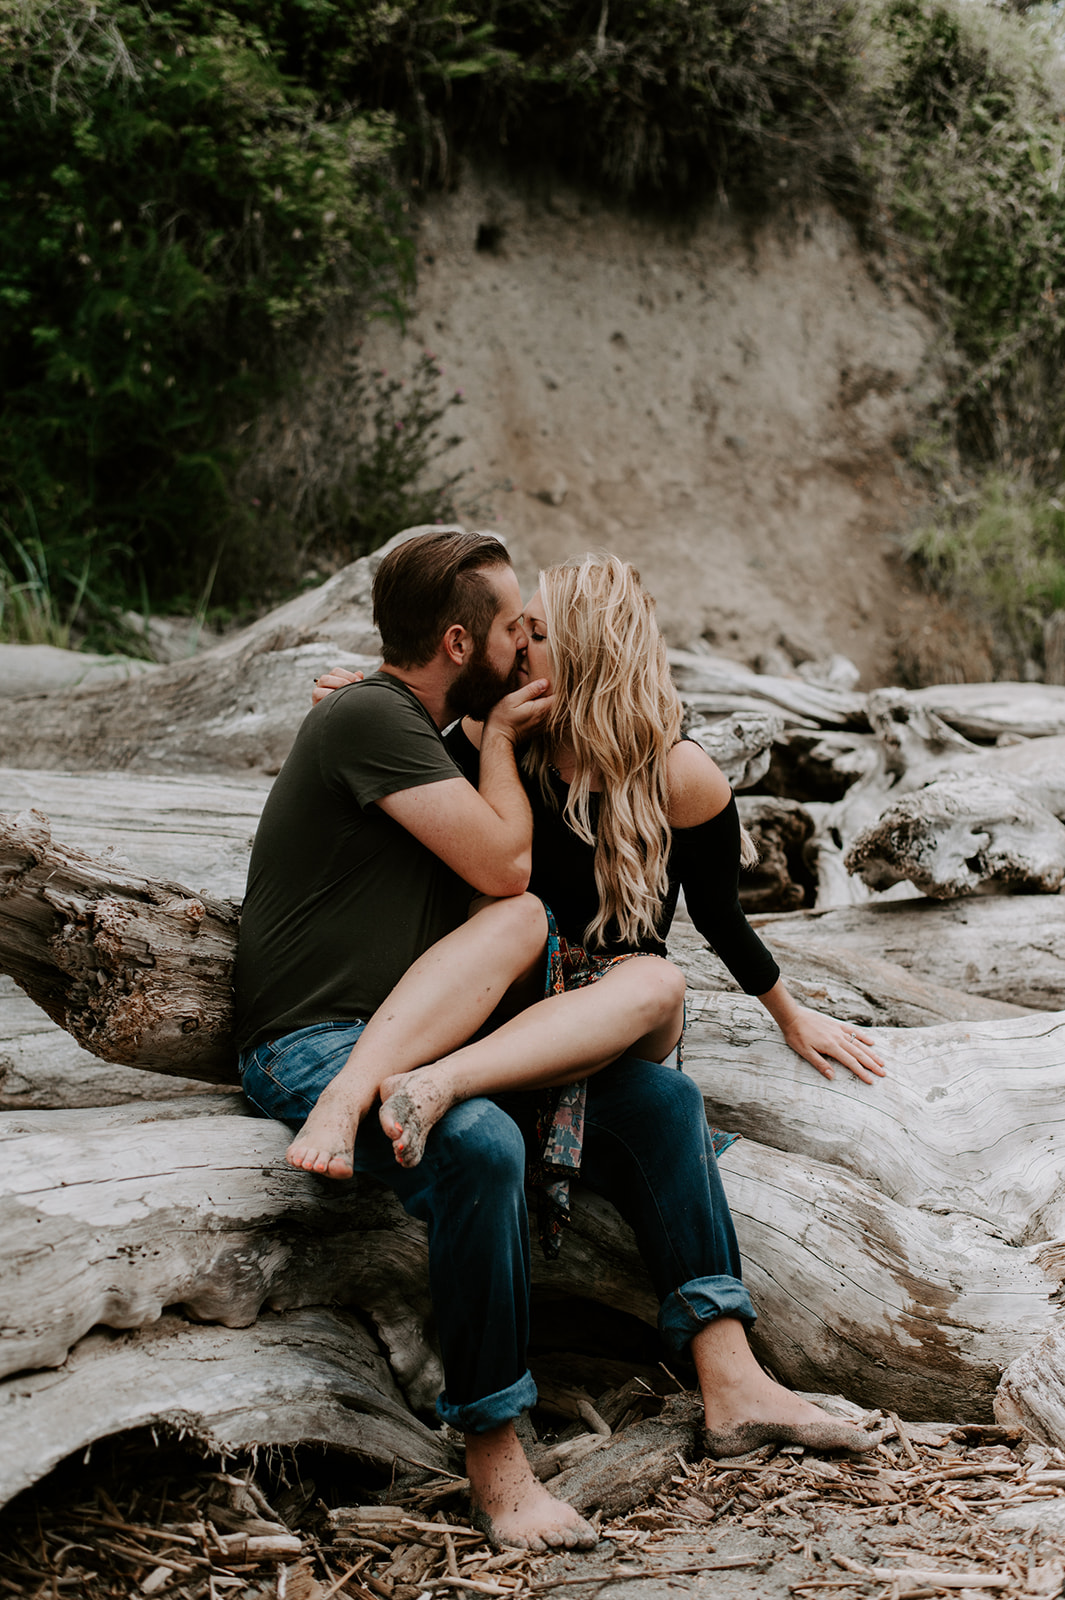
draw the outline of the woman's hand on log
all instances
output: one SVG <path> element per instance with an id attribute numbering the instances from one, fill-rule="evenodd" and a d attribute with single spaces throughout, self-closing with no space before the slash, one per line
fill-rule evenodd
<path id="1" fill-rule="evenodd" d="M 863 1082 L 869 1083 L 886 1074 L 883 1062 L 874 1049 L 871 1037 L 854 1024 L 842 1022 L 799 1004 L 788 991 L 781 979 L 771 989 L 759 997 L 780 1028 L 788 1045 L 830 1080 L 834 1077 L 833 1061 L 845 1067 Z"/>
<path id="2" fill-rule="evenodd" d="M 786 1042 L 830 1081 L 834 1076 L 833 1060 L 845 1067 L 863 1082 L 872 1083 L 876 1077 L 886 1075 L 883 1062 L 872 1047 L 873 1042 L 868 1035 L 849 1023 L 844 1023 L 805 1007 L 797 1007 L 795 1016 L 783 1030 Z"/>
<path id="3" fill-rule="evenodd" d="M 360 671 L 352 672 L 342 667 L 334 667 L 324 674 L 315 679 L 312 695 L 312 706 L 316 706 L 332 692 L 349 684 L 363 680 L 364 674 Z"/>

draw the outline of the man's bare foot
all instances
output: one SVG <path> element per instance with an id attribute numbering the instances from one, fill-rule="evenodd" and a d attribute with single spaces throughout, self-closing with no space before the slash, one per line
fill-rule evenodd
<path id="1" fill-rule="evenodd" d="M 703 1443 L 707 1454 L 719 1459 L 747 1453 L 769 1443 L 799 1444 L 814 1450 L 871 1451 L 885 1438 L 886 1430 L 874 1430 L 834 1418 L 798 1394 L 776 1382 L 758 1365 L 748 1344 L 742 1323 L 737 1318 L 723 1317 L 704 1326 L 692 1340 L 690 1350 L 697 1369 L 704 1405 L 705 1431 Z"/>
<path id="2" fill-rule="evenodd" d="M 407 1073 L 392 1075 L 381 1084 L 382 1107 L 380 1113 L 381 1126 L 393 1145 L 398 1163 L 408 1169 L 416 1167 L 423 1157 L 428 1133 L 454 1103 L 455 1095 L 441 1080 L 440 1074 L 431 1066 Z"/>
<path id="3" fill-rule="evenodd" d="M 886 1437 L 886 1429 L 872 1429 L 838 1419 L 811 1407 L 817 1413 L 814 1419 L 802 1422 L 770 1421 L 749 1421 L 740 1423 L 726 1430 L 703 1429 L 702 1447 L 708 1456 L 720 1460 L 747 1454 L 769 1443 L 800 1445 L 815 1451 L 843 1450 L 863 1452 L 873 1449 Z"/>
<path id="4" fill-rule="evenodd" d="M 325 1090 L 286 1152 L 286 1161 L 296 1169 L 315 1172 L 336 1179 L 347 1179 L 353 1175 L 353 1149 L 359 1122 L 359 1112 L 340 1095 L 332 1094 Z"/>
<path id="5" fill-rule="evenodd" d="M 471 1521 L 495 1549 L 518 1548 L 540 1553 L 556 1549 L 589 1550 L 599 1542 L 593 1527 L 570 1506 L 550 1495 L 533 1474 L 512 1423 L 508 1422 L 484 1434 L 466 1434 L 466 1462 L 471 1488 Z"/>

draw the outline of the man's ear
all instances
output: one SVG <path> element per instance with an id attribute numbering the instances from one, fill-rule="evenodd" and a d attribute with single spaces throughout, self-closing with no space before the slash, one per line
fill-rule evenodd
<path id="1" fill-rule="evenodd" d="M 455 665 L 461 667 L 467 664 L 472 646 L 471 636 L 466 628 L 459 624 L 453 624 L 445 632 L 442 639 L 442 647 L 448 660 Z"/>

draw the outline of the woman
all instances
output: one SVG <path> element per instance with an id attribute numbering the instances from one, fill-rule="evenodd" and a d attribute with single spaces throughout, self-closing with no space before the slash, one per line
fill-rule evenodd
<path id="1" fill-rule="evenodd" d="M 665 958 L 665 941 L 682 887 L 689 915 L 745 991 L 758 996 L 793 1049 L 831 1080 L 834 1060 L 868 1083 L 884 1069 L 866 1033 L 798 1004 L 787 990 L 774 960 L 743 915 L 738 894 L 739 867 L 756 859 L 726 778 L 700 746 L 680 735 L 681 709 L 650 597 L 633 567 L 613 556 L 588 556 L 547 569 L 524 614 L 528 645 L 525 678 L 549 680 L 555 708 L 523 759 L 534 817 L 532 891 L 552 911 L 562 947 L 555 964 L 555 991 L 580 988 L 612 973 L 618 961 L 636 954 Z M 567 1072 L 539 1052 L 539 1030 L 551 1023 L 552 1013 L 537 1006 L 497 1033 L 416 1070 L 394 1074 L 383 1083 L 381 1121 L 403 1165 L 416 1165 L 430 1129 L 449 1106 L 473 1095 L 572 1083 L 607 1063 L 579 1056 L 583 1038 L 572 1034 L 575 1058 Z M 627 1043 L 629 1053 L 662 1061 L 681 1033 L 683 981 L 671 966 L 653 974 L 640 963 L 613 978 L 609 998 L 647 983 L 661 990 L 664 1011 L 658 1024 Z M 445 740 L 457 761 L 475 781 L 479 725 L 468 720 Z M 321 680 L 326 691 L 352 679 L 340 670 Z M 461 930 L 450 953 L 461 984 Z M 595 1028 L 600 1007 L 587 1020 Z"/>

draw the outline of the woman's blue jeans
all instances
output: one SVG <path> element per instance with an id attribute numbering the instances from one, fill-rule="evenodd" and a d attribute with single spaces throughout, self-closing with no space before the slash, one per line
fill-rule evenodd
<path id="1" fill-rule="evenodd" d="M 436 1406 L 441 1418 L 460 1431 L 481 1433 L 515 1417 L 536 1400 L 536 1390 L 527 1365 L 530 1290 L 529 1233 L 524 1187 L 526 1149 L 520 1122 L 531 1108 L 531 1097 L 513 1093 L 496 1099 L 477 1098 L 453 1107 L 431 1132 L 422 1161 L 412 1171 L 400 1167 L 374 1113 L 365 1120 L 355 1143 L 355 1170 L 378 1179 L 394 1192 L 407 1212 L 428 1226 L 430 1282 L 447 1385 Z M 627 1056 L 589 1079 L 580 1182 L 612 1202 L 632 1228 L 660 1302 L 659 1327 L 670 1348 L 682 1351 L 701 1327 L 724 1315 L 752 1322 L 755 1314 L 740 1278 L 739 1252 L 698 1089 L 682 1072 Z M 266 1115 L 298 1127 L 345 1061 L 364 1024 L 319 1024 L 243 1053 L 240 1070 L 246 1095 Z"/>

